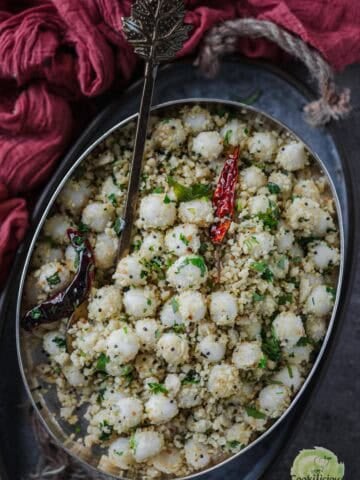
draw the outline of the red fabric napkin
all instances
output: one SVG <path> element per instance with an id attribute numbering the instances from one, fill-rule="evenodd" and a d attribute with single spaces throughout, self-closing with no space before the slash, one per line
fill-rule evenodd
<path id="1" fill-rule="evenodd" d="M 76 109 L 79 104 L 110 89 L 119 89 L 130 80 L 137 61 L 121 32 L 121 17 L 129 15 L 131 2 L 127 0 L 0 0 L 0 283 L 6 279 L 13 255 L 28 226 L 28 211 L 26 202 L 23 198 L 47 181 L 56 163 L 74 136 L 79 121 Z M 338 69 L 360 60 L 360 3 L 356 0 L 337 0 L 327 3 L 321 0 L 187 0 L 186 22 L 192 24 L 194 28 L 180 55 L 193 53 L 205 32 L 216 23 L 235 17 L 250 17 L 272 21 L 294 33 L 320 51 L 328 62 Z M 277 49 L 266 41 L 242 39 L 239 43 L 239 50 L 251 57 L 275 57 Z"/>

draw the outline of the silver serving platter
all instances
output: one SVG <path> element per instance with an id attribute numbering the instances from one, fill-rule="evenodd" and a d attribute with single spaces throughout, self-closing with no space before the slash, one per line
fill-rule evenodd
<path id="1" fill-rule="evenodd" d="M 16 303 L 16 338 L 18 359 L 23 380 L 28 394 L 34 408 L 48 432 L 59 445 L 75 458 L 100 474 L 107 473 L 111 479 L 120 477 L 99 470 L 99 462 L 102 452 L 96 449 L 90 450 L 86 448 L 74 439 L 74 430 L 65 422 L 60 419 L 59 411 L 60 405 L 56 397 L 55 388 L 47 389 L 36 373 L 35 366 L 44 361 L 44 357 L 39 348 L 39 338 L 35 335 L 30 335 L 21 329 L 20 324 L 22 309 L 23 288 L 34 247 L 43 225 L 57 197 L 65 184 L 81 163 L 91 152 L 113 132 L 136 119 L 137 113 L 116 124 L 92 143 L 69 169 L 58 184 L 54 192 L 48 200 L 47 205 L 36 228 L 23 263 Z M 238 102 L 221 99 L 190 98 L 162 103 L 152 108 L 152 113 L 162 113 L 170 108 L 180 107 L 186 104 L 201 104 L 226 107 L 232 109 L 246 111 L 251 115 L 262 115 L 268 123 L 273 124 L 275 128 L 289 131 L 293 136 L 303 142 L 323 173 L 327 176 L 329 186 L 332 193 L 335 205 L 340 238 L 340 245 L 341 257 L 335 302 L 326 335 L 312 367 L 304 383 L 286 411 L 262 434 L 244 449 L 220 463 L 200 472 L 190 475 L 184 478 L 193 478 L 214 472 L 219 468 L 228 466 L 234 462 L 239 461 L 257 447 L 261 449 L 266 440 L 278 430 L 295 408 L 301 398 L 305 394 L 312 379 L 315 374 L 326 351 L 335 326 L 343 280 L 344 267 L 346 256 L 346 243 L 344 239 L 344 229 L 342 213 L 340 203 L 333 180 L 325 164 L 306 142 L 284 124 L 278 120 L 258 109 Z M 85 423 L 82 423 L 83 429 L 81 433 L 85 433 Z M 82 411 L 77 413 L 81 417 Z"/>

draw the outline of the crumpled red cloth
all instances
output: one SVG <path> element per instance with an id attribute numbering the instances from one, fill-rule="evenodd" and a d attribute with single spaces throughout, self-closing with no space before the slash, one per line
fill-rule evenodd
<path id="1" fill-rule="evenodd" d="M 120 89 L 129 82 L 137 62 L 136 57 L 121 33 L 121 17 L 129 15 L 131 4 L 130 0 L 0 0 L 0 283 L 6 279 L 13 255 L 28 226 L 28 208 L 24 197 L 45 183 L 73 137 L 79 122 L 78 107 L 110 89 Z M 338 69 L 360 60 L 360 2 L 356 0 L 300 0 L 187 0 L 186 22 L 193 25 L 193 30 L 179 55 L 194 53 L 204 33 L 216 23 L 236 17 L 250 17 L 272 21 L 294 33 L 320 51 L 328 62 Z M 274 57 L 278 49 L 266 41 L 242 39 L 238 42 L 241 52 L 252 57 Z"/>

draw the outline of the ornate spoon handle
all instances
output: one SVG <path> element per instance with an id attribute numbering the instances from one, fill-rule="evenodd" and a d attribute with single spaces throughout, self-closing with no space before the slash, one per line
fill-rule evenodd
<path id="1" fill-rule="evenodd" d="M 118 260 L 127 255 L 129 252 L 132 233 L 132 226 L 134 222 L 137 206 L 137 202 L 141 178 L 142 162 L 146 138 L 147 128 L 149 117 L 155 80 L 157 72 L 158 65 L 148 61 L 146 63 L 144 76 L 145 76 L 139 113 L 136 131 L 134 148 L 127 193 L 124 216 L 123 217 L 124 222 L 119 245 L 118 256 Z"/>
<path id="2" fill-rule="evenodd" d="M 172 59 L 187 38 L 188 32 L 191 27 L 183 23 L 185 12 L 183 0 L 137 0 L 132 7 L 131 16 L 123 20 L 123 28 L 128 40 L 133 46 L 136 53 L 146 61 L 145 66 L 144 83 L 136 131 L 135 142 L 129 180 L 125 207 L 123 227 L 119 244 L 118 260 L 129 253 L 132 234 L 132 230 L 136 212 L 142 166 L 148 123 L 157 68 L 160 62 Z"/>

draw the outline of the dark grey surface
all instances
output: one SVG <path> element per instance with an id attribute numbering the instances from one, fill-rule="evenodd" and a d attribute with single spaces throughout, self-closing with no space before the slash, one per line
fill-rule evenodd
<path id="1" fill-rule="evenodd" d="M 357 273 L 353 284 L 351 298 L 346 315 L 343 316 L 343 327 L 327 370 L 301 421 L 300 425 L 286 447 L 264 477 L 263 480 L 284 480 L 290 478 L 290 470 L 293 460 L 300 449 L 320 446 L 328 448 L 338 455 L 339 459 L 345 463 L 345 479 L 350 480 L 358 480 L 360 473 L 360 274 Z M 360 64 L 349 68 L 337 77 L 338 83 L 350 87 L 352 91 L 352 100 L 353 110 L 349 118 L 337 124 L 334 128 L 334 135 L 343 149 L 344 159 L 351 168 L 353 184 L 355 188 L 356 202 L 356 216 L 353 220 L 356 225 L 356 234 L 359 228 L 360 171 Z M 303 69 L 295 66 L 289 70 L 302 80 L 307 81 L 307 76 Z M 360 264 L 360 254 L 357 237 L 355 248 L 355 254 L 353 259 L 355 272 Z"/>
<path id="2" fill-rule="evenodd" d="M 357 296 L 353 294 L 348 313 L 343 319 L 344 325 L 328 370 L 315 397 L 311 401 L 308 411 L 294 437 L 265 476 L 266 480 L 284 480 L 290 478 L 290 466 L 299 449 L 317 445 L 330 448 L 345 462 L 347 479 L 355 480 L 360 469 L 360 460 L 357 453 L 360 437 L 358 430 L 360 423 L 360 412 L 359 399 L 360 395 L 358 342 L 360 338 L 360 328 L 356 321 Z M 2 371 L 11 369 L 12 381 L 5 386 L 0 380 L 1 399 L 3 407 L 0 411 L 0 417 L 6 418 L 9 431 L 1 432 L 2 441 L 9 443 L 7 450 L 14 453 L 8 459 L 17 477 L 10 480 L 19 480 L 26 463 L 29 467 L 33 460 L 32 452 L 23 450 L 24 445 L 31 443 L 24 438 L 29 436 L 25 421 L 26 410 L 17 406 L 15 399 L 23 400 L 23 392 L 15 363 L 16 359 L 10 344 L 13 338 L 6 343 L 7 351 L 3 351 L 1 358 L 9 362 L 2 366 Z M 356 130 L 356 126 L 360 127 L 359 110 L 355 110 L 350 118 L 336 128 L 336 134 L 344 147 L 346 160 L 351 164 L 354 172 L 353 180 L 354 185 L 358 185 L 360 169 L 357 165 L 358 150 L 360 146 L 359 135 Z M 353 67 L 341 76 L 341 80 L 353 87 L 354 105 L 360 106 L 360 92 L 356 92 L 357 82 L 360 78 L 360 67 Z M 291 68 L 291 73 L 296 72 L 300 79 L 306 78 L 302 69 L 295 66 Z M 15 431 L 10 431 L 12 425 L 22 426 Z M 17 446 L 21 449 L 21 458 L 17 453 Z M 360 279 L 357 277 L 357 286 Z"/>

